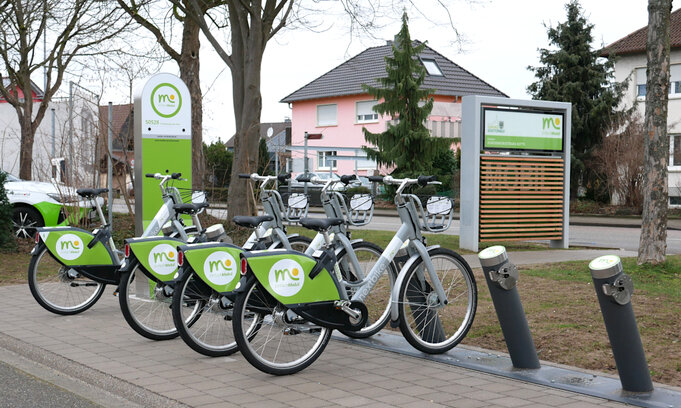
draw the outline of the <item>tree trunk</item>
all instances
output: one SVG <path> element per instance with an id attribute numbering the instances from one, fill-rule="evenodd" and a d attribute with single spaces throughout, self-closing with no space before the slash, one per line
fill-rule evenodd
<path id="1" fill-rule="evenodd" d="M 250 29 L 241 31 L 236 27 L 232 26 L 232 52 L 231 59 L 233 63 L 230 67 L 232 75 L 234 109 L 236 124 L 236 132 L 234 136 L 234 155 L 227 204 L 228 216 L 255 214 L 256 210 L 254 203 L 249 198 L 251 191 L 248 180 L 238 178 L 239 174 L 256 172 L 258 165 L 258 149 L 260 134 L 260 119 L 262 107 L 260 72 L 265 45 L 260 19 L 250 19 Z M 229 12 L 238 13 L 230 15 L 230 21 L 237 22 L 239 26 L 245 28 L 249 21 L 246 11 L 240 8 L 232 7 Z M 248 36 L 244 36 L 244 32 L 248 32 Z"/>
<path id="2" fill-rule="evenodd" d="M 34 140 L 35 136 L 34 134 L 31 119 L 32 107 L 29 103 L 29 110 L 25 108 L 19 112 L 19 118 L 21 133 L 21 141 L 19 162 L 20 162 L 19 178 L 26 180 L 32 180 L 32 161 Z"/>
<path id="3" fill-rule="evenodd" d="M 638 255 L 638 263 L 658 264 L 665 261 L 667 228 L 668 192 L 667 170 L 669 149 L 669 140 L 667 134 L 668 93 L 670 76 L 669 67 L 670 55 L 670 24 L 671 0 L 649 0 L 649 21 L 647 35 L 647 75 L 645 109 L 645 121 L 644 174 L 643 194 L 644 198 L 641 231 Z"/>
<path id="4" fill-rule="evenodd" d="M 185 83 L 189 90 L 192 108 L 191 113 L 192 151 L 192 188 L 198 190 L 203 188 L 203 179 L 205 168 L 203 153 L 202 130 L 202 96 L 199 73 L 200 69 L 199 51 L 200 45 L 200 38 L 199 40 L 200 29 L 199 25 L 191 18 L 186 18 L 184 21 L 181 53 L 178 63 L 180 71 L 180 77 Z"/>

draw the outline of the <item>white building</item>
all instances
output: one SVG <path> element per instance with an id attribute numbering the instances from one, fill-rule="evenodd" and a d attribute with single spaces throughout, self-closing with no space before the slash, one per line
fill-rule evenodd
<path id="1" fill-rule="evenodd" d="M 670 139 L 669 166 L 668 170 L 669 204 L 674 207 L 681 206 L 681 9 L 671 12 L 670 61 L 670 81 L 668 111 L 668 131 Z M 623 99 L 623 104 L 628 108 L 638 102 L 637 109 L 643 119 L 645 108 L 646 80 L 646 71 L 647 61 L 646 54 L 647 26 L 646 26 L 605 47 L 602 55 L 616 54 L 617 58 L 615 65 L 615 79 L 618 83 L 629 79 L 629 84 Z"/>
<path id="2" fill-rule="evenodd" d="M 90 187 L 96 184 L 97 159 L 96 154 L 98 127 L 98 111 L 95 96 L 81 90 L 74 90 L 73 95 L 73 109 L 71 113 L 69 98 L 53 98 L 35 135 L 33 150 L 32 179 L 39 181 L 50 181 L 54 178 L 78 187 L 85 186 Z M 0 169 L 16 176 L 19 176 L 19 156 L 21 141 L 21 132 L 16 111 L 11 105 L 0 98 Z M 35 116 L 42 98 L 42 91 L 36 88 L 38 97 L 34 97 L 33 111 Z M 58 163 L 54 169 L 52 163 Z"/>

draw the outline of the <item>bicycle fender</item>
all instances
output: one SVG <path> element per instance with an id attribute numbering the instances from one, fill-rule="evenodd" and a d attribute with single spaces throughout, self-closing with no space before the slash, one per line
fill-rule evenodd
<path id="1" fill-rule="evenodd" d="M 398 321 L 399 317 L 399 308 L 398 310 L 399 294 L 400 290 L 406 275 L 406 273 L 413 264 L 420 256 L 418 253 L 413 255 L 407 260 L 402 268 L 399 272 L 394 286 L 395 290 L 391 294 L 391 321 Z M 431 250 L 441 247 L 437 245 L 426 247 L 426 250 L 430 253 Z"/>
<path id="2" fill-rule="evenodd" d="M 177 258 L 177 246 L 186 244 L 182 240 L 166 237 L 148 237 L 144 238 L 133 238 L 124 240 L 129 245 L 131 254 L 140 264 L 144 272 L 148 273 L 153 278 L 159 281 L 167 282 L 173 280 L 177 272 L 178 267 Z"/>
<path id="3" fill-rule="evenodd" d="M 400 271 L 397 278 L 395 282 L 395 290 L 392 291 L 391 296 L 391 321 L 398 321 L 399 317 L 398 303 L 399 299 L 399 290 L 405 277 L 407 272 L 411 266 L 420 256 L 419 254 L 414 254 L 409 258 Z"/>
<path id="4" fill-rule="evenodd" d="M 114 259 L 114 255 L 109 251 L 111 250 L 100 242 L 95 242 L 90 249 L 89 246 L 96 236 L 88 231 L 74 227 L 44 227 L 36 229 L 39 235 L 39 242 L 46 246 L 48 252 L 60 263 L 67 266 L 85 266 L 102 265 L 111 266 L 117 263 Z"/>
<path id="5" fill-rule="evenodd" d="M 241 255 L 247 260 L 250 275 L 255 275 L 262 287 L 279 302 L 285 305 L 294 305 L 318 302 L 341 300 L 341 289 L 334 276 L 324 268 L 314 279 L 310 275 L 317 264 L 317 259 L 295 251 L 277 250 L 278 251 L 245 252 Z"/>
<path id="6" fill-rule="evenodd" d="M 204 243 L 202 244 L 193 244 L 181 246 L 178 249 L 183 252 L 185 265 L 182 267 L 192 269 L 201 280 L 213 289 L 220 293 L 233 291 L 239 281 L 240 276 L 239 271 L 239 260 L 243 249 L 234 245 L 223 243 Z"/>

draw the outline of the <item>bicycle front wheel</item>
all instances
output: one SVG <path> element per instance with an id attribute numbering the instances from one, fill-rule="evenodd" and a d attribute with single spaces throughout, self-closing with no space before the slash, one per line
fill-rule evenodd
<path id="1" fill-rule="evenodd" d="M 390 299 L 397 273 L 394 262 L 390 262 L 369 293 L 363 301 L 368 311 L 367 324 L 359 331 L 341 330 L 346 336 L 354 338 L 367 338 L 382 330 L 389 320 L 390 316 Z M 351 244 L 361 270 L 357 272 L 351 260 L 353 256 L 344 249 L 339 252 L 337 264 L 344 279 L 349 282 L 357 282 L 360 276 L 366 278 L 381 256 L 383 249 L 377 245 L 366 241 L 362 241 Z M 358 287 L 348 287 L 348 297 L 352 298 Z"/>
<path id="2" fill-rule="evenodd" d="M 135 331 L 144 337 L 154 340 L 168 340 L 178 336 L 178 332 L 174 324 L 171 309 L 171 294 L 166 293 L 164 285 L 150 280 L 140 269 L 138 264 L 131 272 L 122 274 L 119 289 L 119 302 L 124 318 Z"/>
<path id="3" fill-rule="evenodd" d="M 320 356 L 330 339 L 332 330 L 313 324 L 297 315 L 266 293 L 256 280 L 251 280 L 235 300 L 233 327 L 236 341 L 243 356 L 255 367 L 263 372 L 275 375 L 286 375 L 298 372 L 310 365 Z"/>
<path id="4" fill-rule="evenodd" d="M 30 290 L 34 298 L 41 306 L 52 313 L 64 315 L 72 315 L 85 311 L 97 302 L 103 293 L 105 284 L 94 281 L 82 275 L 75 269 L 61 264 L 48 253 L 47 248 L 43 247 L 38 253 L 31 258 L 28 270 L 28 282 Z"/>
<path id="5" fill-rule="evenodd" d="M 185 343 L 197 352 L 210 357 L 225 356 L 232 354 L 238 350 L 233 334 L 232 321 L 233 304 L 225 299 L 217 292 L 209 286 L 194 272 L 190 271 L 184 275 L 175 288 L 172 300 L 172 314 L 175 326 Z"/>
<path id="6" fill-rule="evenodd" d="M 474 277 L 469 265 L 462 257 L 453 251 L 439 247 L 429 252 L 437 277 L 441 283 L 447 298 L 447 303 L 443 306 L 435 291 L 435 287 L 421 257 L 409 269 L 399 289 L 399 305 L 400 329 L 407 341 L 418 350 L 430 354 L 444 353 L 454 347 L 465 337 L 473 322 L 477 305 L 477 289 Z"/>

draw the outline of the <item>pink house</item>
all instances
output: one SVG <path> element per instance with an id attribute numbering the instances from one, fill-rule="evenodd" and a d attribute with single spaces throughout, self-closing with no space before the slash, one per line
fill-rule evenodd
<path id="1" fill-rule="evenodd" d="M 282 99 L 281 102 L 290 104 L 292 111 L 292 162 L 290 170 L 297 174 L 304 171 L 303 149 L 306 134 L 321 134 L 322 138 L 318 140 L 308 140 L 308 171 L 327 172 L 331 170 L 339 174 L 372 174 L 377 168 L 376 163 L 367 159 L 361 147 L 367 144 L 363 136 L 362 127 L 376 133 L 385 130 L 390 118 L 380 116 L 371 109 L 378 102 L 362 90 L 361 84 L 377 85 L 376 79 L 386 76 L 385 57 L 392 54 L 392 42 L 388 41 L 386 45 L 369 48 Z M 434 96 L 435 104 L 427 125 L 433 136 L 458 138 L 458 124 L 460 117 L 462 96 L 473 94 L 508 97 L 500 91 L 430 48 L 426 46 L 419 59 L 428 72 L 423 86 L 435 90 Z"/>
<path id="2" fill-rule="evenodd" d="M 31 95 L 34 103 L 38 103 L 42 101 L 44 97 L 43 91 L 31 80 Z M 2 76 L 2 86 L 6 89 L 11 89 L 12 84 L 9 78 Z M 23 100 L 24 96 L 22 89 L 16 89 L 18 96 L 19 100 Z M 0 96 L 0 103 L 7 103 L 4 97 Z M 10 90 L 10 94 L 13 94 L 14 90 Z"/>

